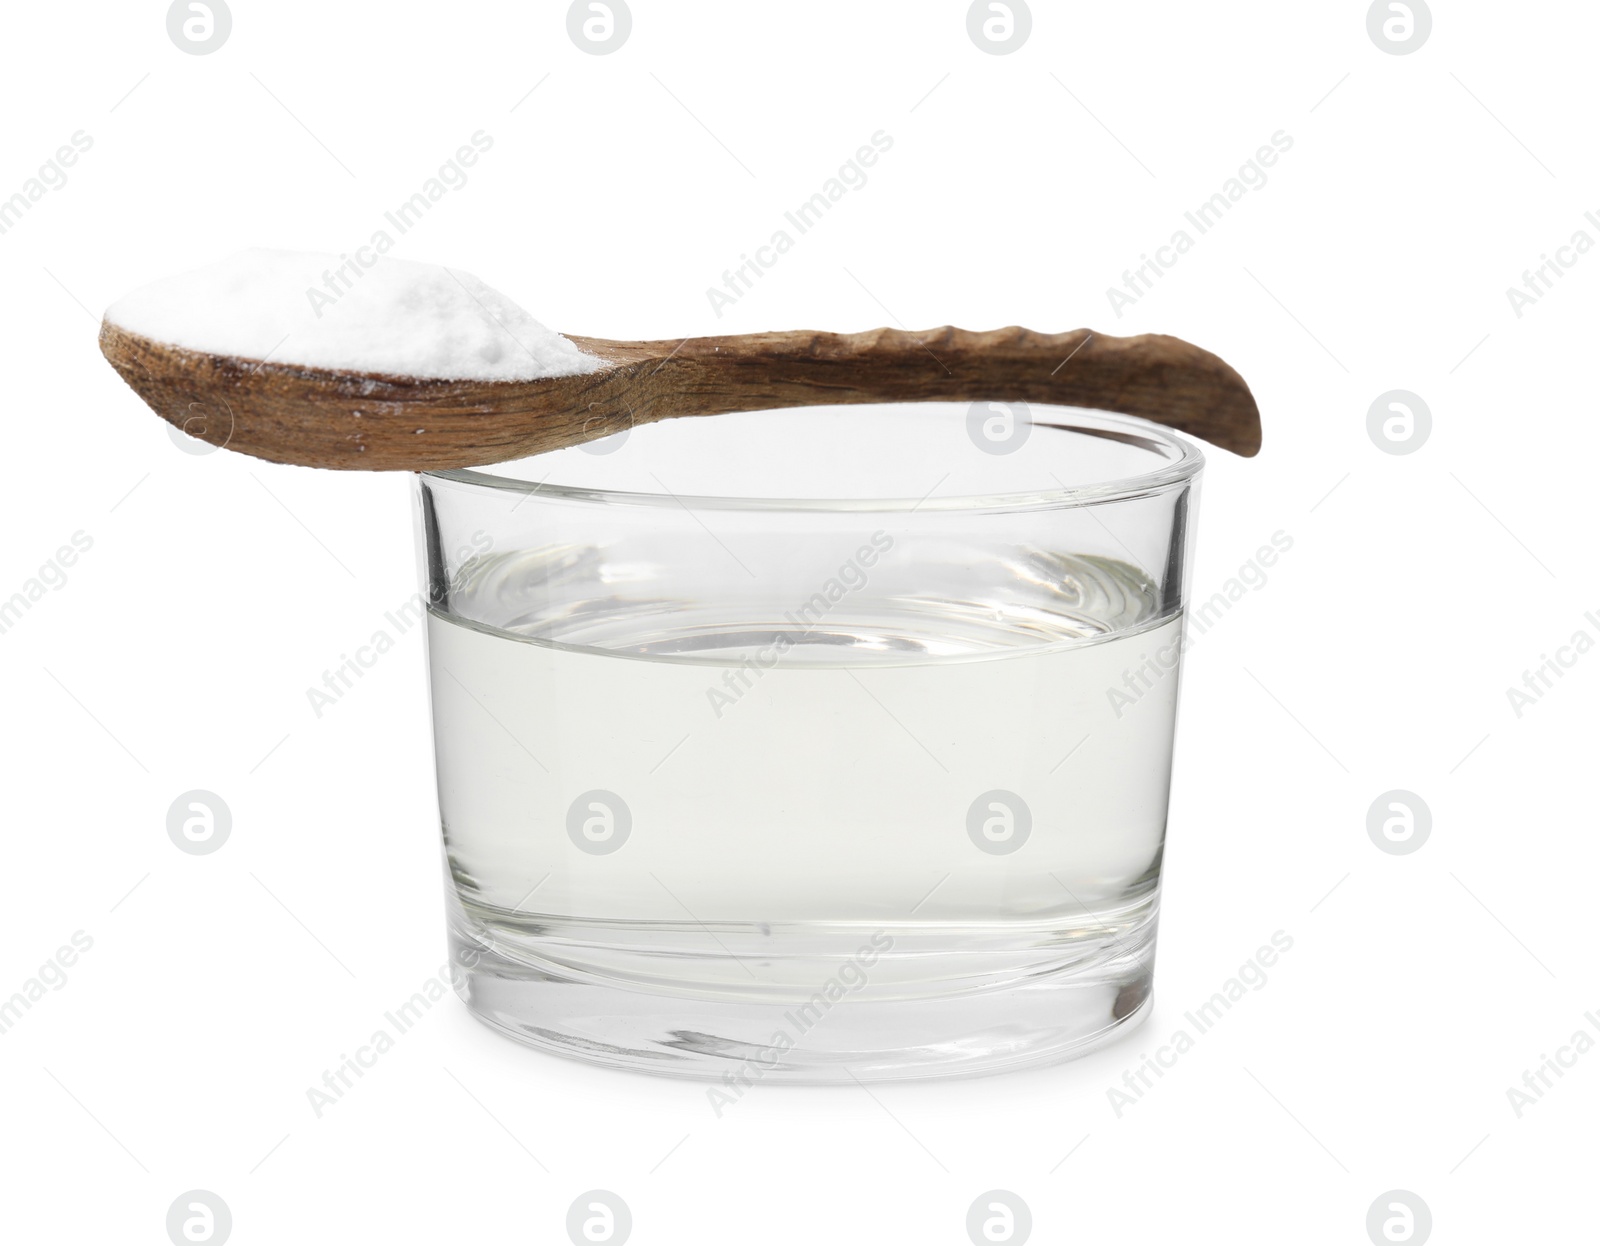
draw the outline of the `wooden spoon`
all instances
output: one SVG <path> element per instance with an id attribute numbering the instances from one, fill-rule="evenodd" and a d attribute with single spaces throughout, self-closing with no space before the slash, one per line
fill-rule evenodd
<path id="1" fill-rule="evenodd" d="M 849 335 L 795 331 L 639 343 L 572 336 L 578 347 L 605 360 L 606 366 L 587 374 L 520 381 L 445 380 L 324 369 L 191 351 L 135 334 L 107 321 L 102 324 L 99 347 L 121 376 L 159 416 L 200 439 L 272 461 L 324 468 L 415 471 L 494 464 L 574 445 L 665 418 L 778 408 L 894 401 L 991 400 L 1087 407 L 1142 416 L 1248 457 L 1258 452 L 1261 436 L 1257 405 L 1240 375 L 1219 358 L 1178 338 L 1154 335 L 1120 338 L 1080 330 L 1051 335 L 1013 327 L 978 333 L 947 327 L 916 333 L 885 328 Z"/>

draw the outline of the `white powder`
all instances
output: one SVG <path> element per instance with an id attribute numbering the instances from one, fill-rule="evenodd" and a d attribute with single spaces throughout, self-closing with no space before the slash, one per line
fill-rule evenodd
<path id="1" fill-rule="evenodd" d="M 517 380 L 591 372 L 606 363 L 540 324 L 509 299 L 464 271 L 366 254 L 371 264 L 327 254 L 251 249 L 199 270 L 160 280 L 121 299 L 105 312 L 109 322 L 142 336 L 190 350 L 313 367 L 447 379 Z"/>

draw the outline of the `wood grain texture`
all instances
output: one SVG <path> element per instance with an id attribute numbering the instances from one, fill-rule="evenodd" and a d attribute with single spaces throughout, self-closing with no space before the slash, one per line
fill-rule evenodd
<path id="1" fill-rule="evenodd" d="M 162 417 L 200 439 L 271 461 L 337 469 L 412 471 L 487 465 L 565 447 L 665 418 L 802 406 L 900 401 L 1017 401 L 1094 408 L 1145 417 L 1241 455 L 1255 455 L 1262 441 L 1258 408 L 1242 377 L 1220 358 L 1180 339 L 1155 335 L 1121 338 L 1082 331 L 1042 335 L 1016 326 L 979 333 L 948 327 L 921 332 L 881 329 L 854 334 L 796 331 L 643 343 L 572 337 L 576 345 L 608 362 L 592 374 L 525 381 L 453 381 L 330 370 L 192 352 L 102 323 L 100 349 L 126 382 Z"/>

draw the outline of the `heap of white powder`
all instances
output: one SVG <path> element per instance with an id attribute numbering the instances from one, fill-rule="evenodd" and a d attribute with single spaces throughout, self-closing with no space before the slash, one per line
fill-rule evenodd
<path id="1" fill-rule="evenodd" d="M 105 318 L 122 329 L 185 349 L 311 367 L 448 379 L 520 380 L 591 372 L 605 363 L 542 325 L 508 298 L 462 270 L 383 257 L 366 248 L 352 256 L 251 249 L 199 270 L 156 281 L 110 306 Z"/>

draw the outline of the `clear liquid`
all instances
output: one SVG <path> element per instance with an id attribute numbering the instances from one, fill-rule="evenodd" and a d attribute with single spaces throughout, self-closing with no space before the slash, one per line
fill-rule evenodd
<path id="1" fill-rule="evenodd" d="M 1090 567 L 1105 591 L 1082 595 L 1102 611 L 1059 616 L 1051 640 L 1040 623 L 985 626 L 981 609 L 869 610 L 859 605 L 801 633 L 783 622 L 727 623 L 727 610 L 678 612 L 574 611 L 561 643 L 433 612 L 428 620 L 441 810 L 450 872 L 465 919 L 516 955 L 567 970 L 660 983 L 662 955 L 695 957 L 698 989 L 805 989 L 819 974 L 807 957 L 839 955 L 888 930 L 902 955 L 885 958 L 873 983 L 878 992 L 921 990 L 962 975 L 1014 970 L 1095 950 L 1151 923 L 1164 832 L 1177 686 L 1178 617 L 1140 618 L 1150 599 L 1129 571 Z M 472 585 L 481 608 L 519 569 L 501 565 Z M 934 962 L 917 948 L 951 953 Z"/>
<path id="2" fill-rule="evenodd" d="M 872 578 L 816 612 L 771 609 L 772 592 L 752 583 L 748 600 L 714 596 L 680 575 L 678 598 L 647 592 L 658 552 L 645 537 L 624 556 L 577 547 L 498 554 L 468 565 L 427 622 L 438 774 L 455 952 L 469 968 L 465 993 L 478 1017 L 532 1045 L 590 1060 L 692 1077 L 818 1081 L 976 1073 L 1049 1061 L 1103 1042 L 1148 1001 L 1177 690 L 1181 616 L 1161 612 L 1151 581 L 1120 561 L 1032 552 L 1004 562 L 947 543 L 875 568 Z M 972 600 L 928 587 L 973 583 Z M 790 558 L 795 583 L 823 582 Z M 981 578 L 948 570 L 983 566 Z"/>

